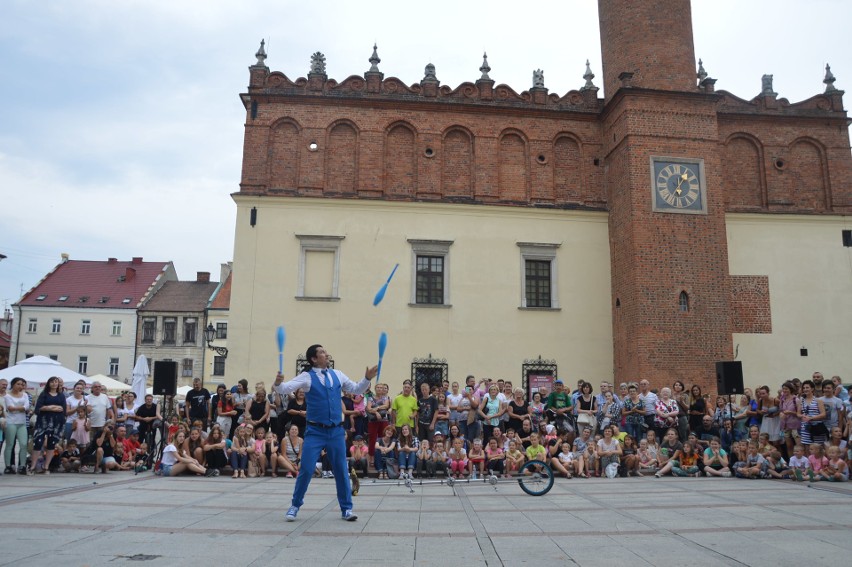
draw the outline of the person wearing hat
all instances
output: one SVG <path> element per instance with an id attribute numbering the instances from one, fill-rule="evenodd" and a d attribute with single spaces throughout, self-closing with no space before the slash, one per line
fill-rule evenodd
<path id="1" fill-rule="evenodd" d="M 547 415 L 556 426 L 560 432 L 567 432 L 571 434 L 571 439 L 569 439 L 569 444 L 573 439 L 574 428 L 571 423 L 572 403 L 571 396 L 564 388 L 564 384 L 562 380 L 556 380 L 554 383 L 554 391 L 549 394 L 545 403 Z"/>
<path id="2" fill-rule="evenodd" d="M 285 384 L 282 373 L 277 374 L 273 387 L 283 398 L 301 388 L 305 393 L 307 405 L 306 426 L 301 458 L 303 464 L 317 463 L 323 449 L 331 464 L 336 484 L 337 497 L 341 512 L 341 518 L 346 521 L 356 521 L 358 516 L 353 512 L 351 487 L 347 467 L 346 442 L 341 400 L 343 392 L 358 394 L 364 393 L 370 386 L 370 382 L 377 374 L 377 365 L 365 370 L 364 378 L 359 382 L 354 382 L 341 372 L 328 367 L 329 355 L 321 345 L 315 343 L 306 350 L 306 363 L 301 373 Z M 290 507 L 285 516 L 286 521 L 294 521 L 302 504 L 313 473 L 312 466 L 302 466 L 299 470 Z"/>

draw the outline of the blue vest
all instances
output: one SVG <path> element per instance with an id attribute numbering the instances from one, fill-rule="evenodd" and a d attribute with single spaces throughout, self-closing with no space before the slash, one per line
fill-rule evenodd
<path id="1" fill-rule="evenodd" d="M 306 394 L 307 414 L 306 418 L 308 422 L 314 422 L 329 425 L 337 425 L 343 422 L 341 404 L 341 382 L 332 369 L 327 369 L 327 378 L 331 378 L 331 386 L 326 386 L 316 372 L 312 368 L 309 372 L 311 379 L 311 388 Z"/>

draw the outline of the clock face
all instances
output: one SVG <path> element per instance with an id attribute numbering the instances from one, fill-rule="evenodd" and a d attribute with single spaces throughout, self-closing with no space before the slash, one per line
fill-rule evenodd
<path id="1" fill-rule="evenodd" d="M 701 214 L 706 213 L 706 200 L 703 170 L 703 160 L 697 159 L 651 157 L 651 164 L 652 202 L 654 211 L 661 212 L 677 212 Z"/>

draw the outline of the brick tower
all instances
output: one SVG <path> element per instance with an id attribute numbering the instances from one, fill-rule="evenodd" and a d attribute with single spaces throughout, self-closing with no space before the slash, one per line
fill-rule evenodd
<path id="1" fill-rule="evenodd" d="M 672 0 L 663 4 L 653 0 L 599 0 L 599 9 L 606 104 L 602 117 L 611 253 L 614 352 L 614 369 L 616 381 L 648 379 L 658 387 L 678 379 L 713 390 L 715 386 L 714 362 L 732 357 L 729 269 L 716 106 L 718 95 L 701 92 L 697 86 L 689 0 Z"/>

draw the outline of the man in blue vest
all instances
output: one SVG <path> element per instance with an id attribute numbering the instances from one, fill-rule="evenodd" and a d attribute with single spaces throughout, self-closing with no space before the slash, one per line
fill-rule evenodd
<path id="1" fill-rule="evenodd" d="M 331 464 L 336 484 L 337 496 L 343 520 L 356 521 L 358 516 L 352 512 L 352 499 L 348 471 L 342 411 L 342 392 L 361 394 L 369 388 L 371 379 L 377 375 L 377 366 L 365 369 L 365 378 L 356 384 L 341 372 L 328 368 L 328 352 L 320 345 L 313 345 L 306 350 L 307 363 L 302 373 L 285 384 L 281 374 L 277 375 L 273 387 L 284 398 L 299 389 L 305 391 L 307 408 L 305 437 L 301 457 L 301 465 L 295 486 L 291 504 L 286 515 L 287 522 L 295 520 L 314 472 L 315 464 L 324 448 Z"/>

